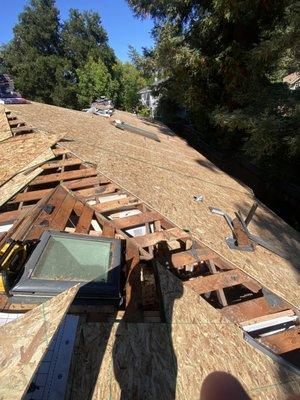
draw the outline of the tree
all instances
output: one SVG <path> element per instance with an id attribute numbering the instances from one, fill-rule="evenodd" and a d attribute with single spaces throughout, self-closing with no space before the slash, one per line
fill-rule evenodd
<path id="1" fill-rule="evenodd" d="M 139 104 L 139 96 L 138 91 L 146 85 L 147 81 L 142 77 L 140 73 L 132 64 L 128 63 L 117 62 L 113 68 L 113 72 L 112 76 L 102 60 L 95 60 L 90 56 L 86 64 L 81 68 L 77 69 L 78 79 L 79 77 L 78 88 L 78 99 L 80 107 L 86 107 L 90 105 L 90 103 L 98 97 L 105 96 L 110 98 L 113 100 L 116 107 L 129 111 L 133 111 Z"/>
<path id="2" fill-rule="evenodd" d="M 113 95 L 113 88 L 112 79 L 110 73 L 102 60 L 95 61 L 92 57 L 89 57 L 85 65 L 81 68 L 77 69 L 78 79 L 78 99 L 80 107 L 85 107 L 89 106 L 92 101 L 101 96 L 105 96 L 110 97 Z"/>
<path id="3" fill-rule="evenodd" d="M 141 76 L 150 82 L 152 82 L 155 75 L 157 75 L 157 65 L 155 62 L 155 52 L 154 50 L 150 50 L 146 48 L 142 48 L 142 54 L 139 54 L 139 53 L 134 47 L 130 45 L 128 54 L 132 64 L 134 65 L 136 69 L 140 72 Z"/>
<path id="4" fill-rule="evenodd" d="M 85 64 L 90 55 L 93 59 L 101 59 L 110 71 L 116 60 L 113 50 L 109 47 L 107 34 L 102 25 L 100 17 L 98 13 L 85 11 L 81 12 L 75 9 L 71 9 L 69 13 L 69 19 L 63 24 L 61 37 L 62 39 L 62 52 L 65 57 L 70 60 L 74 69 L 79 68 Z"/>
<path id="5" fill-rule="evenodd" d="M 109 47 L 107 35 L 101 24 L 100 16 L 96 13 L 90 12 L 80 12 L 74 9 L 70 10 L 69 19 L 61 26 L 58 11 L 53 0 L 31 0 L 19 16 L 19 20 L 14 29 L 14 37 L 12 41 L 0 49 L 0 70 L 11 74 L 17 87 L 25 97 L 38 101 L 73 108 L 78 108 L 78 80 L 77 69 L 81 69 L 87 62 L 89 55 L 96 60 L 101 59 L 111 73 L 116 60 L 113 50 Z"/>
<path id="6" fill-rule="evenodd" d="M 59 53 L 59 14 L 57 9 L 54 4 L 54 0 L 31 0 L 24 10 L 19 16 L 19 22 L 14 28 L 14 39 L 2 49 L 2 55 L 5 69 L 13 76 L 16 86 L 24 95 L 36 100 L 51 103 L 53 102 L 52 95 L 56 82 L 55 81 L 56 72 L 57 68 L 61 68 Z"/>
<path id="7" fill-rule="evenodd" d="M 224 0 L 157 0 L 150 2 L 139 0 L 127 0 L 137 15 L 142 16 L 151 15 L 156 23 L 153 33 L 156 43 L 153 55 L 157 67 L 167 78 L 165 88 L 166 95 L 186 107 L 192 120 L 206 138 L 217 147 L 235 155 L 239 151 L 245 153 L 254 161 L 268 171 L 269 176 L 295 179 L 294 164 L 299 161 L 299 112 L 297 108 L 297 93 L 293 93 L 281 82 L 284 69 L 279 77 L 278 71 L 280 62 L 288 55 L 290 66 L 296 67 L 299 50 L 299 6 L 293 0 L 269 0 L 261 1 L 243 0 L 236 2 Z"/>
<path id="8" fill-rule="evenodd" d="M 116 60 L 113 50 L 109 47 L 107 34 L 102 25 L 100 17 L 98 13 L 85 11 L 81 12 L 75 9 L 71 9 L 69 13 L 69 19 L 63 25 L 61 35 L 61 53 L 70 63 L 69 75 L 72 80 L 72 89 L 69 90 L 65 99 L 65 104 L 74 108 L 78 108 L 84 104 L 86 105 L 87 98 L 90 97 L 89 92 L 86 97 L 82 92 L 83 84 L 81 75 L 81 88 L 78 88 L 79 77 L 77 71 L 84 71 L 85 75 L 87 62 L 90 56 L 94 60 L 102 60 L 109 72 L 111 73 Z"/>
<path id="9" fill-rule="evenodd" d="M 140 101 L 139 90 L 140 90 L 147 85 L 147 81 L 138 70 L 135 66 L 129 63 L 124 63 L 118 62 L 115 66 L 113 71 L 114 73 L 114 95 L 113 95 L 116 106 L 124 109 L 131 112 L 138 106 Z"/>

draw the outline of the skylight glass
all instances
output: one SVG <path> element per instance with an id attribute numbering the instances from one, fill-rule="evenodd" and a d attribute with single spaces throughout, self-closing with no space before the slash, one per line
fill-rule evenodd
<path id="1" fill-rule="evenodd" d="M 51 236 L 45 246 L 30 278 L 38 279 L 64 281 L 76 281 L 87 282 L 91 281 L 100 282 L 107 282 L 108 273 L 110 262 L 111 243 L 84 240 L 81 238 L 71 238 L 60 236 Z"/>

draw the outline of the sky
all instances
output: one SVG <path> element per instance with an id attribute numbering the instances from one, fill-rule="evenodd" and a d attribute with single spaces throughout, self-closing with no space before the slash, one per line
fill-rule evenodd
<path id="1" fill-rule="evenodd" d="M 128 46 L 131 45 L 140 51 L 142 47 L 150 47 L 153 43 L 150 32 L 153 26 L 151 19 L 142 20 L 134 16 L 132 11 L 125 0 L 56 0 L 56 5 L 60 12 L 60 16 L 62 20 L 67 19 L 69 8 L 76 8 L 80 10 L 89 10 L 96 11 L 101 15 L 103 25 L 108 34 L 110 46 L 113 48 L 118 58 L 123 61 L 128 61 Z M 0 44 L 8 42 L 13 36 L 13 28 L 18 20 L 18 14 L 22 11 L 24 6 L 28 2 L 25 0 L 0 0 L 1 5 L 0 20 Z"/>

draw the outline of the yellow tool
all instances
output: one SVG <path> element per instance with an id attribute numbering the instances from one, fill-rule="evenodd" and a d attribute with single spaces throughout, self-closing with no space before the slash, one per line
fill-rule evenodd
<path id="1" fill-rule="evenodd" d="M 0 249 L 0 293 L 5 293 L 9 288 L 10 283 L 12 282 L 24 264 L 27 257 L 29 246 L 28 244 L 23 244 L 20 242 L 13 242 L 7 243 Z"/>

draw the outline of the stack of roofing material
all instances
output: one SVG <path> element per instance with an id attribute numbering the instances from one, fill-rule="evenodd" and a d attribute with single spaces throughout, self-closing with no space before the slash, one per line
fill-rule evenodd
<path id="1" fill-rule="evenodd" d="M 114 106 L 112 100 L 109 99 L 104 96 L 103 96 L 99 99 L 97 99 L 93 102 L 92 103 L 90 108 L 89 109 L 85 109 L 84 111 L 98 115 L 109 117 L 113 114 L 114 110 Z"/>
<path id="2" fill-rule="evenodd" d="M 21 104 L 28 103 L 28 101 L 23 98 L 22 97 L 20 93 L 14 90 L 14 86 L 13 81 L 7 74 L 1 74 L 0 77 L 0 104 Z"/>

